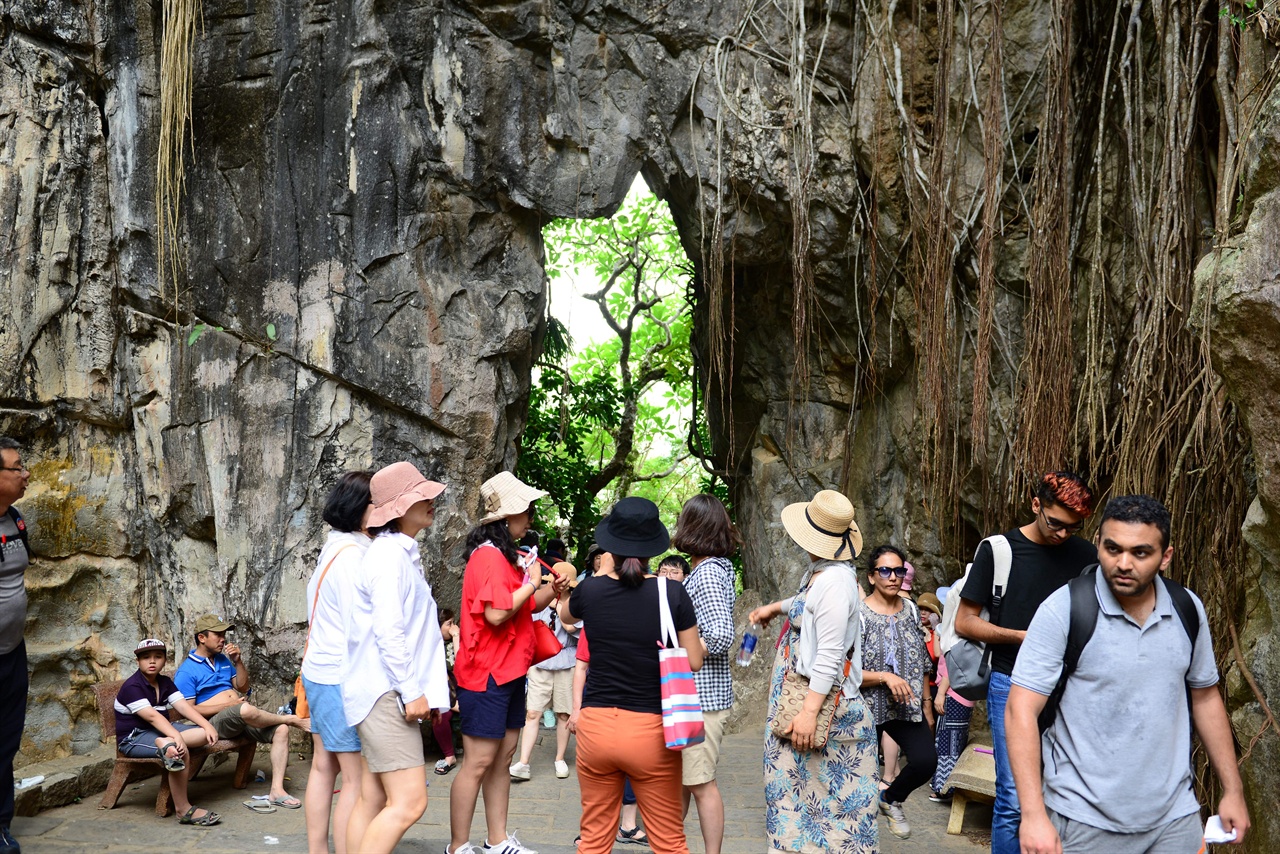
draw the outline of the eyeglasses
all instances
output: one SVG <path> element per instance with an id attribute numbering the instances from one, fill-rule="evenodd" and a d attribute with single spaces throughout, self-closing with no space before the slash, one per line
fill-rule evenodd
<path id="1" fill-rule="evenodd" d="M 1084 520 L 1073 524 L 1066 523 L 1048 516 L 1042 508 L 1040 514 L 1046 526 L 1052 531 L 1064 531 L 1070 534 L 1073 534 L 1081 530 L 1084 526 Z"/>
<path id="2" fill-rule="evenodd" d="M 875 570 L 879 574 L 881 578 L 888 579 L 891 575 L 895 575 L 900 578 L 905 578 L 908 569 L 904 566 L 897 566 L 895 567 L 876 567 Z"/>

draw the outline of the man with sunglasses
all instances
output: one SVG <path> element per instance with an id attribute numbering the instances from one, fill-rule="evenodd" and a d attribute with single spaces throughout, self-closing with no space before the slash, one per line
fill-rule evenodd
<path id="1" fill-rule="evenodd" d="M 20 852 L 20 846 L 8 830 L 15 814 L 13 764 L 24 731 L 29 678 L 24 633 L 27 608 L 25 573 L 29 566 L 29 554 L 26 542 L 26 526 L 13 504 L 24 496 L 30 474 L 22 462 L 20 445 L 12 438 L 0 436 L 0 852 L 7 854 Z"/>
<path id="2" fill-rule="evenodd" d="M 1094 495 L 1082 478 L 1070 472 L 1056 471 L 1043 474 L 1030 505 L 1033 520 L 1004 534 L 1012 554 L 1008 583 L 990 620 L 981 618 L 981 610 L 992 605 L 995 561 L 992 545 L 984 540 L 976 551 L 956 616 L 956 634 L 989 645 L 991 668 L 987 704 L 996 764 L 996 797 L 993 811 L 992 854 L 1019 854 L 1020 810 L 1005 739 L 1005 708 L 1010 688 L 1010 675 L 1028 627 L 1041 602 L 1097 561 L 1097 547 L 1076 535 L 1093 509 Z"/>

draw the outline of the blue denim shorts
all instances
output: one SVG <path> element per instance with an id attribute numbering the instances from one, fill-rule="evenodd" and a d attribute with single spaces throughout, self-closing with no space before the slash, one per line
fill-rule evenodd
<path id="1" fill-rule="evenodd" d="M 496 739 L 504 738 L 508 730 L 519 730 L 525 725 L 526 705 L 526 677 L 520 677 L 502 685 L 497 685 L 491 674 L 484 691 L 472 691 L 459 687 L 457 691 L 462 734 L 473 737 Z"/>
<path id="2" fill-rule="evenodd" d="M 157 739 L 169 738 L 156 730 L 149 728 L 136 728 L 118 742 L 118 750 L 121 755 L 133 758 L 157 758 Z M 180 733 L 184 731 L 199 728 L 192 724 L 179 722 L 172 725 Z"/>
<path id="3" fill-rule="evenodd" d="M 332 753 L 358 753 L 362 746 L 355 727 L 347 725 L 345 716 L 341 686 L 316 683 L 303 676 L 303 685 L 310 708 L 312 731 L 319 734 L 324 748 Z"/>

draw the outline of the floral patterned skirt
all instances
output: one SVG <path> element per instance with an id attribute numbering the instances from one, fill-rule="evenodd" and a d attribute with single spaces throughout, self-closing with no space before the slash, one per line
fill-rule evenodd
<path id="1" fill-rule="evenodd" d="M 836 707 L 828 740 L 823 750 L 801 751 L 766 730 L 764 752 L 764 770 L 766 805 L 766 828 L 771 851 L 810 854 L 833 852 L 840 854 L 876 854 L 878 850 L 878 825 L 877 742 L 874 722 L 860 694 L 850 699 L 841 695 Z M 784 651 L 789 645 L 783 644 L 776 656 L 770 699 L 771 707 L 779 698 L 784 671 L 793 665 Z"/>

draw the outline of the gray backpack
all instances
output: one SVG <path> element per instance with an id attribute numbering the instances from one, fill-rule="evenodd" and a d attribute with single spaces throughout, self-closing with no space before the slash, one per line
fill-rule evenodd
<path id="1" fill-rule="evenodd" d="M 954 625 L 961 598 L 960 592 L 967 583 L 972 566 L 970 562 L 961 580 L 952 586 L 944 606 L 944 614 L 939 628 L 941 648 L 945 656 L 950 690 L 969 701 L 985 700 L 989 681 L 991 653 L 986 644 L 960 636 L 955 631 Z M 998 621 L 1003 597 L 1006 590 L 1012 562 L 1011 546 L 1004 535 L 994 535 L 983 540 L 992 546 L 994 565 L 992 596 L 990 606 L 983 608 L 980 615 L 983 619 L 994 623 Z"/>

